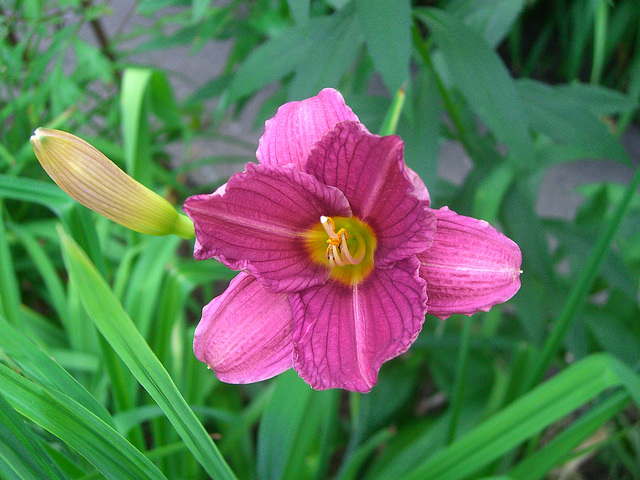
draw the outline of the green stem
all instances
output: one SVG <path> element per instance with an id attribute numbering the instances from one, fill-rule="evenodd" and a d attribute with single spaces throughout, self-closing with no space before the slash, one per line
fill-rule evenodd
<path id="1" fill-rule="evenodd" d="M 379 134 L 382 136 L 393 135 L 396 131 L 400 116 L 406 97 L 406 90 L 404 85 L 399 88 L 384 118 Z"/>
<path id="2" fill-rule="evenodd" d="M 423 41 L 422 37 L 415 23 L 412 28 L 413 42 L 414 46 L 422 59 L 425 66 L 431 71 L 434 76 L 439 93 L 443 100 L 444 105 L 447 112 L 458 133 L 458 140 L 462 143 L 468 154 L 473 155 L 473 150 L 471 144 L 468 139 L 462 118 L 459 109 L 450 96 L 432 61 L 429 48 L 430 42 Z"/>
<path id="3" fill-rule="evenodd" d="M 456 377 L 451 405 L 451 417 L 446 444 L 448 445 L 452 443 L 455 437 L 463 400 L 467 374 L 468 366 L 468 356 L 470 344 L 471 321 L 471 317 L 464 317 L 462 334 L 457 365 Z"/>
<path id="4" fill-rule="evenodd" d="M 578 311 L 582 306 L 606 257 L 609 248 L 633 197 L 640 184 L 640 167 L 635 173 L 625 193 L 601 235 L 585 266 L 548 338 L 538 359 L 524 383 L 523 393 L 529 390 L 540 381 L 558 350 Z"/>
<path id="5" fill-rule="evenodd" d="M 598 84 L 600 81 L 604 64 L 605 58 L 604 58 L 607 39 L 608 15 L 608 6 L 606 0 L 600 0 L 596 8 L 594 18 L 594 48 L 590 84 Z"/>

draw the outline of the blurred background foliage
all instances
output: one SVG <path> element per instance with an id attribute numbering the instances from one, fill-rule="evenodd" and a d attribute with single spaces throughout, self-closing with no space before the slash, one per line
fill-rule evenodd
<path id="1" fill-rule="evenodd" d="M 375 479 L 401 478 L 476 479 L 640 479 L 640 313 L 637 294 L 640 268 L 640 208 L 638 158 L 629 155 L 619 140 L 636 138 L 640 89 L 640 4 L 635 0 L 455 0 L 445 1 L 373 0 L 143 0 L 126 4 L 85 0 L 0 0 L 0 445 L 0 478 L 146 478 Z M 311 97 L 324 87 L 336 87 L 370 131 L 378 132 L 399 88 L 406 92 L 397 131 L 404 139 L 406 162 L 424 178 L 436 208 L 447 204 L 459 213 L 486 219 L 516 241 L 523 251 L 522 289 L 512 300 L 485 313 L 441 321 L 427 315 L 422 334 L 408 353 L 382 367 L 379 383 L 369 395 L 311 390 L 292 372 L 256 385 L 226 386 L 192 356 L 191 341 L 200 310 L 235 275 L 214 261 L 194 262 L 188 242 L 133 234 L 83 208 L 60 191 L 41 170 L 27 140 L 37 126 L 59 128 L 84 137 L 137 179 L 179 206 L 188 195 L 212 191 L 233 170 L 252 160 L 263 123 L 283 102 Z M 579 187 L 580 205 L 569 216 L 540 213 L 544 180 L 561 165 L 588 160 L 602 173 L 614 168 L 625 180 L 616 184 L 595 179 Z M 153 59 L 172 55 L 192 59 L 212 45 L 225 46 L 222 60 L 197 66 L 198 82 L 184 80 L 188 73 L 154 64 Z M 439 175 L 441 147 L 459 144 L 469 162 L 454 181 Z M 115 14 L 126 21 L 118 28 L 105 28 Z"/>

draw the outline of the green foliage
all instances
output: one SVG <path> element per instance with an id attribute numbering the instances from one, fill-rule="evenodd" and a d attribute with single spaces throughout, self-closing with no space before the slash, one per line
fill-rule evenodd
<path id="1" fill-rule="evenodd" d="M 636 127 L 640 89 L 640 8 L 637 0 L 604 1 L 444 0 L 435 2 L 332 0 L 139 1 L 122 28 L 106 28 L 114 7 L 108 2 L 11 0 L 0 3 L 0 368 L 0 477 L 11 479 L 187 478 L 298 479 L 543 479 L 556 469 L 605 472 L 612 478 L 639 479 L 640 344 L 640 202 L 637 163 L 622 146 L 619 137 Z M 435 208 L 448 204 L 459 213 L 487 219 L 516 241 L 523 252 L 522 288 L 511 301 L 468 319 L 454 316 L 443 323 L 427 315 L 422 334 L 407 353 L 383 366 L 378 385 L 368 395 L 313 391 L 292 371 L 257 385 L 224 385 L 192 355 L 193 332 L 203 306 L 222 290 L 234 274 L 214 260 L 197 262 L 190 257 L 192 245 L 179 239 L 146 238 L 102 219 L 73 201 L 47 178 L 30 149 L 29 136 L 39 126 L 65 129 L 87 139 L 130 174 L 180 207 L 186 196 L 213 191 L 229 170 L 254 159 L 256 142 L 230 133 L 229 122 L 249 115 L 259 129 L 282 102 L 310 97 L 326 86 L 338 88 L 369 131 L 398 134 L 404 139 L 406 162 L 425 179 Z M 543 179 L 561 167 L 587 159 L 604 169 L 615 164 L 630 180 L 624 183 L 594 181 L 577 189 L 583 200 L 572 218 L 547 218 L 539 213 Z M 173 88 L 186 76 L 143 59 L 148 52 L 193 56 L 218 41 L 229 49 L 225 62 L 178 97 Z M 438 176 L 438 152 L 445 142 L 459 145 L 470 162 L 459 184 Z M 218 176 L 203 179 L 212 167 Z"/>

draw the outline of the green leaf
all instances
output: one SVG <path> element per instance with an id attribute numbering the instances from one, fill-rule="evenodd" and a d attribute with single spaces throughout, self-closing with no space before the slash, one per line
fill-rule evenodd
<path id="1" fill-rule="evenodd" d="M 6 233 L 4 217 L 4 205 L 0 200 L 0 278 L 2 278 L 2 287 L 0 290 L 0 310 L 13 325 L 23 325 L 20 321 L 20 314 L 21 294 L 16 273 L 14 268 L 14 264 Z"/>
<path id="2" fill-rule="evenodd" d="M 295 76 L 292 82 L 289 93 L 289 99 L 298 100 L 315 95 L 321 90 L 326 87 L 336 86 L 355 59 L 360 51 L 362 42 L 359 25 L 352 13 L 352 8 L 347 7 L 330 17 L 331 21 L 324 30 L 319 32 L 317 41 L 310 46 L 305 57 L 300 60 L 295 69 Z"/>
<path id="3" fill-rule="evenodd" d="M 356 15 L 361 26 L 367 47 L 376 68 L 380 73 L 387 88 L 391 92 L 398 90 L 409 77 L 409 61 L 411 53 L 411 2 L 407 0 L 355 0 Z"/>
<path id="4" fill-rule="evenodd" d="M 119 434 L 100 419 L 69 397 L 59 392 L 39 386 L 21 377 L 7 367 L 0 364 L 0 391 L 18 412 L 58 437 L 80 453 L 106 477 L 113 480 L 130 479 L 148 480 L 152 479 L 161 480 L 166 478 L 141 452 L 136 449 Z"/>
<path id="5" fill-rule="evenodd" d="M 235 75 L 229 88 L 229 100 L 233 102 L 246 97 L 263 87 L 270 84 L 294 71 L 299 63 L 308 59 L 308 51 L 319 43 L 325 42 L 324 33 L 333 20 L 329 17 L 311 18 L 308 22 L 285 29 L 253 51 L 245 61 Z"/>
<path id="6" fill-rule="evenodd" d="M 5 199 L 11 199 L 35 203 L 42 205 L 50 209 L 58 215 L 67 210 L 74 202 L 71 198 L 52 182 L 47 182 L 21 177 L 0 174 L 0 198 Z"/>
<path id="7" fill-rule="evenodd" d="M 64 480 L 70 478 L 55 464 L 32 431 L 27 428 L 24 422 L 4 398 L 0 394 L 0 456 L 21 479 L 28 480 L 55 479 Z"/>
<path id="8" fill-rule="evenodd" d="M 149 134 L 147 125 L 147 92 L 153 73 L 152 69 L 130 67 L 125 70 L 122 79 L 120 102 L 121 118 L 126 167 L 127 173 L 134 178 L 144 184 L 148 183 L 149 167 Z"/>
<path id="9" fill-rule="evenodd" d="M 504 198 L 512 184 L 516 176 L 516 171 L 507 161 L 500 164 L 489 173 L 480 183 L 475 193 L 473 208 L 473 216 L 485 220 L 490 223 L 494 223 L 499 213 L 503 203 Z"/>
<path id="10" fill-rule="evenodd" d="M 405 149 L 404 154 L 407 165 L 418 173 L 430 192 L 432 198 L 437 196 L 437 174 L 439 150 L 441 113 L 442 109 L 441 100 L 432 71 L 423 70 L 414 77 L 407 90 L 407 98 L 398 130 L 399 135 L 405 143 Z"/>
<path id="11" fill-rule="evenodd" d="M 295 441 L 299 430 L 305 419 L 305 413 L 313 391 L 291 370 L 280 375 L 275 382 L 275 387 L 261 421 L 258 433 L 257 470 L 258 478 L 266 480 L 274 480 L 282 478 L 297 447 Z M 286 415 L 281 414 L 287 411 Z"/>
<path id="12" fill-rule="evenodd" d="M 532 144 L 526 115 L 514 83 L 501 59 L 480 35 L 453 16 L 440 10 L 431 8 L 418 8 L 414 12 L 417 18 L 428 26 L 429 30 L 443 54 L 445 62 L 448 68 L 450 81 L 457 87 L 475 111 L 500 141 L 507 146 L 510 155 L 522 163 L 529 164 L 532 159 Z"/>
<path id="13" fill-rule="evenodd" d="M 540 450 L 520 461 L 509 473 L 509 478 L 516 480 L 537 480 L 545 478 L 553 467 L 560 465 L 576 455 L 575 449 L 598 429 L 624 408 L 629 402 L 629 395 L 625 392 L 617 392 L 583 415 L 555 437 Z"/>
<path id="14" fill-rule="evenodd" d="M 573 83 L 565 85 L 561 85 L 554 87 L 559 96 L 573 102 L 582 107 L 588 109 L 595 115 L 599 117 L 609 115 L 630 111 L 638 109 L 638 102 L 631 97 L 620 92 L 597 85 L 591 85 L 579 83 Z"/>
<path id="15" fill-rule="evenodd" d="M 522 11 L 525 5 L 525 0 L 453 0 L 446 7 L 447 11 L 451 12 L 463 19 L 465 24 L 471 27 L 483 36 L 489 45 L 496 48 L 505 37 Z"/>
<path id="16" fill-rule="evenodd" d="M 109 287 L 81 249 L 60 229 L 61 242 L 66 267 L 80 295 L 83 305 L 98 329 L 138 380 L 160 407 L 194 456 L 211 476 L 217 479 L 231 479 L 235 478 L 213 442 L 176 387 L 172 379 L 136 329 L 133 323 Z"/>
<path id="17" fill-rule="evenodd" d="M 560 143 L 574 145 L 585 158 L 610 158 L 629 164 L 629 157 L 620 143 L 609 131 L 607 126 L 591 110 L 588 106 L 577 102 L 575 97 L 566 89 L 558 89 L 532 80 L 524 79 L 517 82 L 517 86 L 520 97 L 531 120 L 531 126 Z"/>
<path id="18" fill-rule="evenodd" d="M 301 24 L 305 23 L 309 20 L 309 16 L 310 0 L 287 0 L 288 4 L 296 23 Z"/>
<path id="19" fill-rule="evenodd" d="M 572 365 L 500 411 L 467 433 L 449 447 L 434 454 L 403 479 L 408 480 L 421 480 L 436 479 L 457 480 L 471 477 L 527 439 L 535 435 L 551 424 L 590 401 L 609 388 L 625 384 L 627 380 L 623 374 L 618 373 L 619 362 L 604 354 L 594 354 Z M 635 393 L 633 386 L 627 387 L 632 397 Z"/>
<path id="20" fill-rule="evenodd" d="M 80 405 L 102 420 L 106 425 L 113 426 L 113 420 L 105 408 L 81 385 L 66 371 L 47 354 L 38 347 L 24 334 L 8 323 L 4 318 L 0 316 L 0 329 L 3 333 L 0 337 L 0 350 L 21 368 L 24 374 L 48 389 L 55 390 L 68 396 Z"/>

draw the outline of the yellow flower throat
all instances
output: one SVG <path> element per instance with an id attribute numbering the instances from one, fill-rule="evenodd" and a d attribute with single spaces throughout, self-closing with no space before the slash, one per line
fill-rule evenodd
<path id="1" fill-rule="evenodd" d="M 320 222 L 307 231 L 305 238 L 305 244 L 315 262 L 328 266 L 331 270 L 331 278 L 348 285 L 360 284 L 373 269 L 373 256 L 376 246 L 375 235 L 370 227 L 356 218 L 321 216 Z"/>

